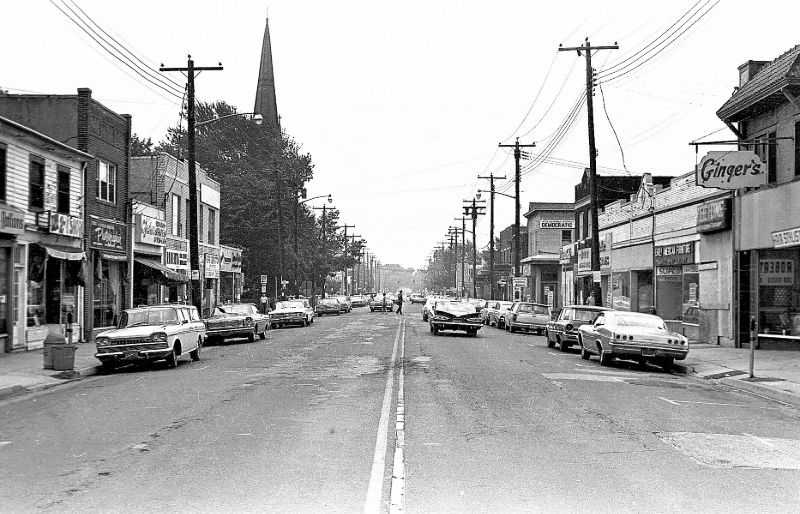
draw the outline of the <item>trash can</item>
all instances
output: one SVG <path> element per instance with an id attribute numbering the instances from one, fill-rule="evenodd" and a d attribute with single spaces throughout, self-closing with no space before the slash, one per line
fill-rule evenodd
<path id="1" fill-rule="evenodd" d="M 48 333 L 43 343 L 43 369 L 54 369 L 53 360 L 53 347 L 59 345 L 63 345 L 67 343 L 63 335 L 55 333 Z"/>
<path id="2" fill-rule="evenodd" d="M 53 369 L 57 371 L 70 371 L 74 369 L 76 345 L 64 344 L 60 344 L 58 345 L 52 345 L 51 348 Z"/>

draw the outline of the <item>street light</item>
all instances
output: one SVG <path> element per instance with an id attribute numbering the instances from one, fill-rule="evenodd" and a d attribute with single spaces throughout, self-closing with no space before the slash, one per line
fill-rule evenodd
<path id="1" fill-rule="evenodd" d="M 295 203 L 294 244 L 295 270 L 294 282 L 295 280 L 295 292 L 298 296 L 300 291 L 299 274 L 299 247 L 298 243 L 299 239 L 298 233 L 299 219 L 298 210 L 299 212 L 299 205 L 316 199 L 322 198 L 327 196 L 327 202 L 332 205 L 332 197 L 330 194 L 324 195 L 320 195 L 310 198 L 305 199 L 306 192 L 306 188 L 302 188 L 298 191 L 303 199 Z"/>
<path id="2" fill-rule="evenodd" d="M 263 122 L 263 117 L 260 113 L 249 112 L 247 113 L 235 113 L 221 116 L 200 122 L 195 122 L 195 128 L 196 128 L 219 121 L 223 119 L 234 117 L 252 115 L 252 121 L 257 125 L 261 125 Z"/>

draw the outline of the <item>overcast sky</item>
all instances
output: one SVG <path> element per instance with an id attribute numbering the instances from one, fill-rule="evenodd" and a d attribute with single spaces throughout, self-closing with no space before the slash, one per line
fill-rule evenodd
<path id="1" fill-rule="evenodd" d="M 797 26 L 800 4 L 795 0 L 648 1 L 634 0 L 543 2 L 516 0 L 408 0 L 404 1 L 356 0 L 213 1 L 204 0 L 113 2 L 105 0 L 74 0 L 101 27 L 150 65 L 184 66 L 190 52 L 198 66 L 223 64 L 225 71 L 200 74 L 196 86 L 199 101 L 225 100 L 243 112 L 252 111 L 265 18 L 269 15 L 278 105 L 284 129 L 312 155 L 316 172 L 308 187 L 310 195 L 332 194 L 336 208 L 383 262 L 419 267 L 461 213 L 462 202 L 489 184 L 475 177 L 491 173 L 514 177 L 513 156 L 497 147 L 499 142 L 537 143 L 534 154 L 548 149 L 549 158 L 522 177 L 523 213 L 529 201 L 570 201 L 588 157 L 585 107 L 563 139 L 559 130 L 585 85 L 584 60 L 574 52 L 557 52 L 558 43 L 576 47 L 587 37 L 595 45 L 619 44 L 620 50 L 597 52 L 592 63 L 607 80 L 603 87 L 607 117 L 599 90 L 594 100 L 599 165 L 622 173 L 676 175 L 692 171 L 697 156 L 687 142 L 724 127 L 714 113 L 737 86 L 737 67 L 748 59 L 771 60 L 800 42 Z M 53 5 L 73 0 L 5 0 L 3 6 L 0 88 L 13 92 L 75 94 L 77 87 L 91 87 L 94 97 L 118 113 L 131 113 L 135 133 L 158 141 L 178 119 L 180 101 L 144 81 L 105 52 Z M 709 11 L 675 42 L 647 47 L 693 7 L 699 14 L 672 27 L 680 32 Z M 496 197 L 496 231 L 514 223 L 513 199 Z M 478 223 L 478 246 L 488 245 L 489 221 L 486 215 Z M 609 117 L 622 143 L 626 167 L 608 121 Z M 726 128 L 706 139 L 731 139 Z M 502 182 L 499 190 L 513 194 L 513 185 Z M 547 144 L 559 138 L 561 143 L 553 150 Z"/>

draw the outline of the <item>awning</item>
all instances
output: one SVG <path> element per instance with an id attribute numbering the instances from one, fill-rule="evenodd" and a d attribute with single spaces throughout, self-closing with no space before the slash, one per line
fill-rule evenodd
<path id="1" fill-rule="evenodd" d="M 48 244 L 42 243 L 37 243 L 46 250 L 48 256 L 59 259 L 71 261 L 77 261 L 84 260 L 86 257 L 85 252 L 79 249 Z"/>
<path id="2" fill-rule="evenodd" d="M 136 257 L 135 262 L 148 267 L 158 273 L 165 282 L 178 283 L 185 283 L 189 282 L 188 277 L 171 269 L 160 263 L 154 260 L 144 258 Z"/>
<path id="3" fill-rule="evenodd" d="M 101 254 L 101 258 L 106 260 L 119 262 L 128 260 L 126 255 L 106 252 L 102 252 Z"/>

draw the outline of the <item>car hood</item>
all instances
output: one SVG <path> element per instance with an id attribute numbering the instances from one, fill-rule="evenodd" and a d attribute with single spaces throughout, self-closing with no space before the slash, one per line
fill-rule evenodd
<path id="1" fill-rule="evenodd" d="M 281 309 L 276 309 L 270 312 L 270 314 L 295 313 L 303 313 L 305 309 L 295 308 L 285 308 Z"/>
<path id="2" fill-rule="evenodd" d="M 149 337 L 156 332 L 166 332 L 167 326 L 165 325 L 145 325 L 134 327 L 110 330 L 98 334 L 98 337 L 108 337 L 112 339 L 128 339 Z"/>

